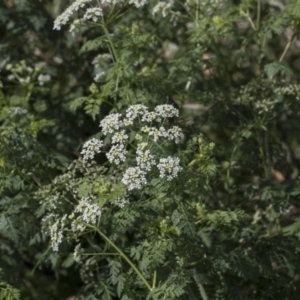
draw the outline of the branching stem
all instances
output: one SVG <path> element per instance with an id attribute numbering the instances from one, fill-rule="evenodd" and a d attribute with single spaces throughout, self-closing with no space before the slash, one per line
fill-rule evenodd
<path id="1" fill-rule="evenodd" d="M 124 260 L 128 263 L 145 285 L 148 289 L 149 291 L 153 290 L 151 286 L 139 270 L 134 264 L 124 253 L 116 244 L 112 241 L 99 229 L 97 227 L 86 224 L 88 226 L 92 228 L 109 244 L 115 249 Z"/>

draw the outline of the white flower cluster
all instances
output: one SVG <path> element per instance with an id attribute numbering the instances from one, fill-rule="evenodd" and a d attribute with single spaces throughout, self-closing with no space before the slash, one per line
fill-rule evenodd
<path id="1" fill-rule="evenodd" d="M 144 151 L 140 150 L 138 150 L 136 151 L 137 157 L 136 156 L 137 165 L 142 169 L 148 171 L 150 171 L 152 166 L 156 164 L 154 157 L 150 152 L 149 150 Z"/>
<path id="2" fill-rule="evenodd" d="M 160 176 L 161 178 L 165 178 L 166 177 L 168 181 L 172 180 L 173 178 L 177 177 L 178 174 L 182 169 L 179 164 L 180 162 L 179 158 L 174 158 L 169 156 L 169 157 L 160 159 L 160 163 L 157 166 L 160 172 Z"/>
<path id="3" fill-rule="evenodd" d="M 75 207 L 73 211 L 70 215 L 65 214 L 62 218 L 58 215 L 51 212 L 47 216 L 43 218 L 43 228 L 46 228 L 46 233 L 50 234 L 51 246 L 54 251 L 58 251 L 60 245 L 63 239 L 63 234 L 64 230 L 70 230 L 65 228 L 71 219 L 71 230 L 75 235 L 79 232 L 83 232 L 86 228 L 86 224 L 95 225 L 102 212 L 101 208 L 97 204 L 92 202 L 94 197 L 87 197 L 81 199 Z"/>
<path id="4" fill-rule="evenodd" d="M 147 113 L 143 114 L 142 118 L 142 122 L 150 122 L 150 123 L 156 120 L 156 121 L 160 122 L 161 120 L 161 118 L 154 112 L 145 112 Z"/>
<path id="5" fill-rule="evenodd" d="M 95 155 L 95 153 L 100 153 L 101 151 L 101 147 L 103 146 L 103 142 L 102 141 L 95 138 L 92 138 L 92 139 L 86 142 L 85 143 L 81 152 L 82 156 L 83 154 L 83 159 L 87 160 L 88 159 L 93 159 Z"/>
<path id="6" fill-rule="evenodd" d="M 125 116 L 122 120 L 122 115 L 118 113 L 111 114 L 107 116 L 100 122 L 100 126 L 104 135 L 111 134 L 111 148 L 106 154 L 108 161 L 118 165 L 126 161 L 128 152 L 126 148 L 129 140 L 129 136 L 126 131 L 126 127 L 133 125 L 137 118 L 140 125 L 144 122 L 152 123 L 154 120 L 160 122 L 166 118 L 172 118 L 179 115 L 178 109 L 171 105 L 160 105 L 155 108 L 155 111 L 149 112 L 147 106 L 140 104 L 129 106 Z M 157 163 L 154 156 L 150 151 L 153 144 L 148 145 L 149 138 L 156 143 L 159 139 L 163 139 L 179 143 L 183 136 L 182 130 L 178 126 L 174 126 L 167 130 L 162 126 L 158 127 L 145 125 L 140 128 L 140 132 L 134 135 L 137 143 L 136 158 L 136 166 L 128 168 L 123 175 L 122 182 L 127 186 L 128 190 L 139 189 L 147 182 L 146 176 Z M 160 160 L 160 164 L 157 166 L 160 171 L 160 177 L 165 177 L 169 180 L 173 179 L 181 169 L 179 165 L 179 158 L 168 157 Z M 100 152 L 104 142 L 94 138 L 84 144 L 83 149 L 81 153 L 84 160 L 93 159 L 95 154 Z"/>
<path id="7" fill-rule="evenodd" d="M 164 118 L 168 118 L 177 117 L 179 116 L 179 111 L 172 105 L 160 105 L 155 108 L 155 112 L 160 116 Z"/>
<path id="8" fill-rule="evenodd" d="M 138 116 L 142 116 L 148 113 L 148 109 L 145 105 L 137 104 L 138 105 L 133 105 L 129 107 L 126 111 L 126 119 L 124 119 L 124 123 L 126 127 L 127 126 L 132 125 L 134 121 Z"/>
<path id="9" fill-rule="evenodd" d="M 58 251 L 59 245 L 62 241 L 63 237 L 63 231 L 60 227 L 60 220 L 57 220 L 51 227 L 50 229 L 51 245 L 53 249 L 53 251 Z"/>
<path id="10" fill-rule="evenodd" d="M 173 0 L 169 0 L 168 2 L 159 1 L 153 8 L 152 11 L 153 16 L 159 12 L 161 12 L 163 17 L 166 17 L 167 15 L 170 11 L 173 4 Z"/>
<path id="11" fill-rule="evenodd" d="M 156 127 L 151 127 L 146 129 L 147 130 L 146 133 L 148 130 L 148 134 L 151 138 L 152 135 L 153 137 L 154 142 L 157 142 L 159 137 L 168 139 L 168 135 L 167 132 L 164 127 L 160 127 L 158 130 Z"/>
<path id="12" fill-rule="evenodd" d="M 105 135 L 109 133 L 113 133 L 114 131 L 119 129 L 123 126 L 123 122 L 120 121 L 121 114 L 115 113 L 117 114 L 111 114 L 104 118 L 100 123 L 100 125 L 104 134 Z"/>
<path id="13" fill-rule="evenodd" d="M 88 224 L 96 224 L 97 218 L 101 216 L 102 211 L 100 207 L 97 204 L 93 203 L 92 202 L 92 197 L 87 197 L 81 199 L 78 204 L 75 208 L 74 212 L 76 213 L 80 213 L 80 215 L 83 221 Z"/>
<path id="14" fill-rule="evenodd" d="M 145 178 L 146 173 L 138 167 L 129 167 L 125 172 L 122 179 L 122 183 L 127 186 L 128 190 L 139 189 L 141 189 L 142 186 L 147 183 L 146 176 Z"/>
<path id="15" fill-rule="evenodd" d="M 259 102 L 255 102 L 254 106 L 255 108 L 258 112 L 258 114 L 261 114 L 272 111 L 277 103 L 278 103 L 278 100 L 276 99 L 263 99 L 263 100 Z"/>
<path id="16" fill-rule="evenodd" d="M 52 29 L 59 30 L 60 30 L 62 25 L 66 25 L 75 11 L 77 11 L 81 8 L 84 8 L 88 2 L 89 3 L 93 1 L 91 0 L 77 0 L 71 4 L 61 15 L 57 17 L 54 23 L 54 28 Z"/>
<path id="17" fill-rule="evenodd" d="M 17 106 L 13 107 L 10 107 L 7 109 L 8 113 L 12 115 L 12 116 L 19 115 L 27 114 L 28 111 L 26 111 L 28 110 L 21 107 Z"/>
<path id="18" fill-rule="evenodd" d="M 112 138 L 112 142 L 113 144 L 118 143 L 123 143 L 127 141 L 128 137 L 128 136 L 125 132 L 125 130 L 120 131 L 122 132 L 117 132 Z"/>
<path id="19" fill-rule="evenodd" d="M 111 54 L 107 53 L 103 53 L 105 54 L 100 54 L 95 57 L 94 58 L 92 62 L 92 64 L 96 66 L 99 66 L 103 63 L 101 62 L 106 62 L 112 59 L 112 58 Z"/>
<path id="20" fill-rule="evenodd" d="M 127 205 L 129 204 L 129 200 L 125 197 L 120 197 L 122 198 L 119 198 L 114 201 L 114 205 L 118 206 L 119 208 L 123 208 Z"/>
<path id="21" fill-rule="evenodd" d="M 184 136 L 182 130 L 178 126 L 174 126 L 168 130 L 167 134 L 167 138 L 171 140 L 175 139 L 174 140 L 177 145 Z"/>
<path id="22" fill-rule="evenodd" d="M 82 251 L 83 252 L 85 251 L 82 249 L 81 244 L 78 244 L 74 249 L 74 251 L 73 255 L 74 259 L 76 262 L 80 262 L 81 260 Z"/>
<path id="23" fill-rule="evenodd" d="M 67 217 L 67 215 L 65 215 L 61 218 L 57 215 L 53 213 L 50 213 L 42 219 L 43 223 L 48 225 L 48 232 L 49 230 L 50 240 L 51 246 L 54 251 L 58 251 L 60 245 L 63 239 L 63 237 L 64 223 Z"/>
<path id="24" fill-rule="evenodd" d="M 40 86 L 44 86 L 43 85 L 51 80 L 51 76 L 47 74 L 40 74 L 37 79 L 38 79 L 38 82 Z"/>
<path id="25" fill-rule="evenodd" d="M 97 74 L 96 75 L 94 78 L 95 83 L 96 82 L 100 82 L 101 78 L 106 74 L 104 73 L 106 72 L 102 71 Z"/>
<path id="26" fill-rule="evenodd" d="M 88 8 L 83 17 L 84 20 L 89 21 L 87 20 L 92 20 L 93 22 L 97 22 L 100 18 L 101 17 L 103 16 L 103 12 L 101 8 Z"/>
<path id="27" fill-rule="evenodd" d="M 84 14 L 83 19 L 78 19 L 73 22 L 70 28 L 70 30 L 72 33 L 80 21 L 89 21 L 98 22 L 103 15 L 102 5 L 109 5 L 122 4 L 125 0 L 100 0 L 99 4 L 102 7 L 92 7 L 85 10 Z M 69 22 L 73 14 L 79 10 L 85 8 L 87 4 L 92 2 L 94 0 L 75 0 L 64 12 L 55 19 L 53 30 L 61 30 L 61 27 Z M 138 8 L 146 4 L 148 0 L 129 0 L 129 4 L 132 4 Z"/>
<path id="28" fill-rule="evenodd" d="M 118 144 L 120 145 L 116 145 L 112 146 L 110 150 L 106 155 L 109 161 L 112 163 L 120 164 L 121 160 L 123 163 L 126 159 L 126 155 L 128 151 L 126 150 L 124 145 L 122 144 Z"/>
<path id="29" fill-rule="evenodd" d="M 147 2 L 147 0 L 129 0 L 129 4 L 133 4 L 134 6 L 139 7 L 144 6 Z"/>
<path id="30" fill-rule="evenodd" d="M 77 19 L 75 20 L 74 20 L 70 27 L 69 32 L 73 33 L 73 35 L 76 29 L 81 27 L 81 26 L 84 22 L 84 20 L 82 19 Z"/>

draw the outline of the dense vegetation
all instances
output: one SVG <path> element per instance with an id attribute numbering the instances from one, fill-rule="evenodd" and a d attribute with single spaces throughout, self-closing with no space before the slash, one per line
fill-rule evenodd
<path id="1" fill-rule="evenodd" d="M 173 299 L 288 300 L 299 299 L 300 257 L 299 173 L 300 169 L 300 58 L 299 53 L 300 1 L 242 0 L 168 0 L 97 0 L 5 0 L 0 3 L 0 299 L 122 299 Z"/>

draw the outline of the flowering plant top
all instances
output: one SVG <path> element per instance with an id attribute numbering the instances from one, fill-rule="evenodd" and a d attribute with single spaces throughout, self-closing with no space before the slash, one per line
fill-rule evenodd
<path id="1" fill-rule="evenodd" d="M 174 142 L 178 144 L 184 136 L 180 127 L 174 125 L 168 129 L 164 126 L 168 118 L 179 117 L 179 111 L 172 105 L 166 104 L 157 106 L 154 111 L 150 111 L 145 105 L 139 104 L 129 106 L 124 116 L 118 113 L 110 114 L 100 121 L 100 126 L 102 129 L 102 135 L 110 138 L 111 145 L 110 149 L 106 154 L 108 161 L 113 164 L 119 165 L 126 162 L 131 149 L 135 150 L 135 165 L 127 168 L 124 173 L 122 179 L 122 183 L 126 186 L 128 190 L 141 189 L 147 182 L 146 176 L 156 165 L 159 172 L 159 178 L 165 178 L 169 181 L 175 178 L 181 170 L 179 158 L 170 156 L 166 157 L 161 157 L 162 154 L 154 155 L 164 142 Z M 82 153 L 84 160 L 93 159 L 95 155 L 103 150 L 104 141 L 94 138 L 84 143 Z M 129 141 L 130 132 L 135 132 L 134 141 Z"/>

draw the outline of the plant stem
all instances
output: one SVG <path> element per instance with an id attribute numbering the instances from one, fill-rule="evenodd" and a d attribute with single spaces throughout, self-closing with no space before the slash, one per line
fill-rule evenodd
<path id="1" fill-rule="evenodd" d="M 203 300 L 208 300 L 208 296 L 207 295 L 204 287 L 199 281 L 196 274 L 195 273 L 194 278 L 195 282 L 199 289 L 199 291 Z"/>
<path id="2" fill-rule="evenodd" d="M 157 275 L 157 271 L 156 270 L 154 271 L 153 280 L 152 288 L 153 290 L 156 286 Z"/>
<path id="3" fill-rule="evenodd" d="M 296 36 L 296 35 L 294 32 L 291 38 L 286 45 L 286 46 L 279 60 L 279 62 L 282 62 L 287 52 L 291 46 Z"/>
<path id="4" fill-rule="evenodd" d="M 87 226 L 91 227 L 108 243 L 116 250 L 119 254 L 131 267 L 149 290 L 150 291 L 152 290 L 151 286 L 139 270 L 133 263 L 123 252 L 117 245 L 113 242 L 99 229 L 97 227 L 86 224 Z"/>
<path id="5" fill-rule="evenodd" d="M 259 0 L 257 2 L 257 13 L 256 26 L 257 31 L 259 28 L 260 19 L 261 11 L 261 1 Z"/>
<path id="6" fill-rule="evenodd" d="M 102 256 L 118 256 L 121 254 L 117 253 L 83 253 L 80 255 L 84 256 L 88 256 L 92 255 L 97 256 L 99 255 L 100 256 L 104 255 Z"/>
<path id="7" fill-rule="evenodd" d="M 249 12 L 248 10 L 246 14 L 244 11 L 241 11 L 241 14 L 245 17 L 246 17 L 250 24 L 253 30 L 255 31 L 257 30 L 253 21 L 250 16 Z"/>
<path id="8" fill-rule="evenodd" d="M 103 25 L 102 25 L 106 38 L 107 38 L 110 50 L 111 53 L 115 62 L 118 60 L 117 57 L 116 51 L 114 47 L 114 45 L 111 39 L 108 31 L 104 22 L 103 20 Z"/>

